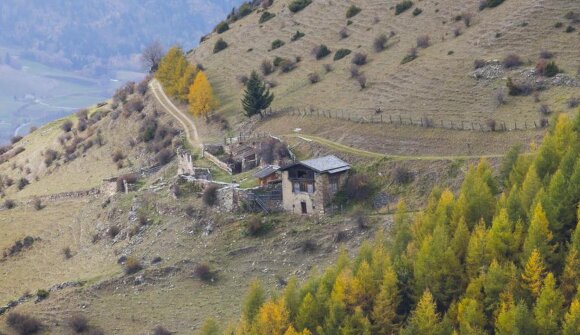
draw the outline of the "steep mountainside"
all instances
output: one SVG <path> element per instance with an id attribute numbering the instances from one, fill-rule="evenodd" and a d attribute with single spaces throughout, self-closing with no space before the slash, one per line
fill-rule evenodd
<path id="1" fill-rule="evenodd" d="M 566 100 L 573 94 L 578 94 L 580 61 L 578 53 L 579 29 L 577 14 L 580 6 L 576 0 L 509 0 L 497 7 L 479 11 L 477 1 L 415 1 L 413 7 L 395 16 L 395 6 L 399 1 L 358 0 L 354 1 L 315 0 L 302 11 L 293 14 L 287 7 L 291 0 L 276 0 L 268 12 L 277 15 L 264 23 L 259 22 L 263 12 L 259 11 L 233 24 L 230 30 L 220 34 L 215 33 L 190 54 L 191 60 L 204 66 L 223 100 L 223 110 L 233 115 L 240 110 L 241 86 L 236 78 L 261 68 L 261 62 L 281 57 L 295 63 L 296 69 L 284 74 L 278 68 L 265 78 L 276 85 L 274 109 L 295 108 L 311 108 L 348 117 L 377 117 L 376 110 L 380 108 L 385 116 L 412 118 L 416 124 L 422 118 L 431 118 L 436 125 L 443 121 L 446 125 L 477 122 L 483 125 L 490 119 L 506 123 L 511 129 L 515 120 L 518 127 L 530 126 L 539 119 L 538 110 L 540 104 L 549 105 L 552 110 L 566 110 Z M 506 85 L 506 78 L 536 81 L 532 71 L 542 51 L 549 51 L 568 80 L 568 84 L 549 84 L 536 101 L 533 97 L 506 97 L 506 103 L 498 107 L 496 97 L 498 90 Z M 475 60 L 502 60 L 509 54 L 518 54 L 525 64 L 512 71 L 491 66 L 479 80 L 472 75 Z M 351 62 L 356 53 L 367 54 L 367 64 L 358 67 L 367 79 L 366 88 L 362 89 L 357 81 L 351 78 Z M 405 64 L 400 64 L 411 48 L 416 47 L 418 38 L 429 36 L 429 47 L 417 49 L 417 58 Z M 318 61 L 312 54 L 313 48 L 325 44 L 332 52 Z M 375 39 L 384 34 L 387 38 L 384 51 L 378 52 L 373 47 Z M 220 38 L 229 44 L 228 48 L 216 54 L 213 49 L 216 42 Z M 346 14 L 350 5 L 356 5 L 362 11 L 348 20 Z M 335 51 L 348 48 L 352 53 L 334 62 Z M 318 73 L 321 82 L 310 84 L 308 75 Z M 272 43 L 278 39 L 285 43 L 272 51 Z M 297 31 L 304 33 L 303 37 L 295 41 L 290 40 Z M 468 27 L 461 17 L 469 17 Z M 322 67 L 328 65 L 332 67 L 331 73 Z M 553 83 L 553 77 L 543 81 Z"/>

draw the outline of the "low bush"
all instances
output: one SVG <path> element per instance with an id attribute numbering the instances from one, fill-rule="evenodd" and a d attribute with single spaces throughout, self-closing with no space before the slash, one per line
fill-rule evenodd
<path id="1" fill-rule="evenodd" d="M 401 62 L 401 64 L 405 64 L 410 62 L 417 58 L 418 57 L 417 48 L 411 48 Z"/>
<path id="2" fill-rule="evenodd" d="M 470 27 L 473 18 L 473 14 L 471 13 L 463 13 L 461 16 L 462 19 L 466 27 Z"/>
<path id="3" fill-rule="evenodd" d="M 486 8 L 493 8 L 498 6 L 504 2 L 504 0 L 480 0 L 479 7 L 480 10 L 482 10 Z"/>
<path id="4" fill-rule="evenodd" d="M 423 10 L 419 8 L 415 8 L 413 12 L 412 13 L 413 16 L 417 16 L 421 14 Z"/>
<path id="5" fill-rule="evenodd" d="M 267 11 L 264 11 L 261 15 L 259 21 L 260 24 L 264 23 L 270 20 L 276 16 L 276 14 L 271 13 Z"/>
<path id="6" fill-rule="evenodd" d="M 218 193 L 219 187 L 216 185 L 208 185 L 210 186 L 206 187 L 203 193 L 202 198 L 204 204 L 209 207 L 212 207 L 216 205 L 218 201 Z"/>
<path id="7" fill-rule="evenodd" d="M 357 226 L 359 230 L 366 230 L 370 228 L 368 217 L 365 212 L 361 209 L 357 209 L 352 215 L 352 219 L 353 221 Z"/>
<path id="8" fill-rule="evenodd" d="M 312 53 L 317 60 L 319 60 L 327 56 L 332 52 L 330 50 L 326 45 L 322 44 L 318 46 L 314 48 L 313 47 Z"/>
<path id="9" fill-rule="evenodd" d="M 540 58 L 543 59 L 550 59 L 554 57 L 554 54 L 551 52 L 546 50 L 542 50 L 539 55 Z"/>
<path id="10" fill-rule="evenodd" d="M 354 5 L 351 5 L 348 9 L 346 13 L 346 19 L 351 18 L 355 16 L 361 12 L 361 8 L 358 7 Z"/>
<path id="11" fill-rule="evenodd" d="M 543 75 L 547 77 L 552 77 L 556 75 L 561 72 L 562 72 L 559 67 L 558 67 L 554 61 L 551 61 L 546 64 Z"/>
<path id="12" fill-rule="evenodd" d="M 215 30 L 218 34 L 221 34 L 229 30 L 230 29 L 229 25 L 226 21 L 222 21 L 216 25 Z"/>
<path id="13" fill-rule="evenodd" d="M 23 190 L 26 186 L 30 184 L 29 180 L 26 178 L 23 177 L 19 179 L 17 185 L 18 190 Z"/>
<path id="14" fill-rule="evenodd" d="M 202 263 L 195 266 L 194 273 L 195 277 L 205 282 L 212 282 L 215 280 L 215 276 L 210 267 L 207 263 Z"/>
<path id="15" fill-rule="evenodd" d="M 88 320 L 82 315 L 78 314 L 70 317 L 67 323 L 71 329 L 74 333 L 82 333 L 88 330 L 89 328 Z"/>
<path id="16" fill-rule="evenodd" d="M 138 272 L 142 270 L 143 268 L 140 262 L 137 258 L 133 257 L 127 257 L 127 258 L 124 265 L 124 270 L 127 275 L 130 275 Z"/>
<path id="17" fill-rule="evenodd" d="M 430 37 L 427 35 L 422 35 L 417 37 L 416 42 L 417 48 L 427 48 L 430 44 Z"/>
<path id="18" fill-rule="evenodd" d="M 244 221 L 245 230 L 245 234 L 247 235 L 256 237 L 257 236 L 263 235 L 267 233 L 272 230 L 274 226 L 272 222 L 258 215 L 252 215 Z"/>
<path id="19" fill-rule="evenodd" d="M 50 294 L 47 290 L 41 289 L 40 289 L 36 292 L 36 296 L 38 300 L 44 300 L 48 298 Z"/>
<path id="20" fill-rule="evenodd" d="M 506 102 L 506 97 L 505 92 L 503 88 L 500 88 L 495 92 L 494 99 L 496 103 L 497 108 L 498 107 L 505 104 Z"/>
<path id="21" fill-rule="evenodd" d="M 159 325 L 155 327 L 153 331 L 153 335 L 171 335 L 172 333 L 170 331 L 163 327 Z"/>
<path id="22" fill-rule="evenodd" d="M 502 62 L 503 66 L 507 69 L 509 69 L 520 66 L 524 63 L 523 62 L 520 57 L 516 54 L 509 54 L 504 58 Z"/>
<path id="23" fill-rule="evenodd" d="M 274 50 L 279 48 L 286 44 L 285 43 L 285 42 L 279 39 L 275 39 L 271 44 L 271 50 Z"/>
<path id="24" fill-rule="evenodd" d="M 71 247 L 66 247 L 64 248 L 63 248 L 62 252 L 65 259 L 69 259 L 72 258 L 72 252 L 70 248 Z"/>
<path id="25" fill-rule="evenodd" d="M 302 10 L 312 3 L 312 0 L 294 0 L 288 5 L 288 9 L 293 13 L 296 13 Z"/>
<path id="26" fill-rule="evenodd" d="M 575 108 L 579 106 L 580 104 L 580 98 L 576 97 L 571 97 L 567 100 L 567 104 L 568 108 Z"/>
<path id="27" fill-rule="evenodd" d="M 165 165 L 169 163 L 173 157 L 174 156 L 173 151 L 167 148 L 164 148 L 158 152 L 155 157 L 155 161 L 159 164 L 161 165 Z"/>
<path id="28" fill-rule="evenodd" d="M 42 200 L 40 198 L 36 197 L 33 200 L 33 206 L 35 210 L 41 210 L 45 207 L 42 203 Z"/>
<path id="29" fill-rule="evenodd" d="M 224 50 L 228 47 L 228 43 L 221 38 L 216 41 L 213 51 L 214 54 L 218 53 L 223 50 Z"/>
<path id="30" fill-rule="evenodd" d="M 297 30 L 295 34 L 291 37 L 291 41 L 296 41 L 305 36 L 305 34 Z"/>
<path id="31" fill-rule="evenodd" d="M 114 239 L 120 232 L 120 228 L 118 226 L 114 225 L 110 227 L 109 227 L 107 231 L 107 235 L 112 239 Z"/>
<path id="32" fill-rule="evenodd" d="M 347 199 L 350 199 L 351 201 L 358 202 L 368 200 L 371 196 L 373 192 L 373 186 L 369 177 L 367 175 L 356 173 L 349 176 L 345 184 L 343 192 Z"/>
<path id="33" fill-rule="evenodd" d="M 575 31 L 576 29 L 576 28 L 570 25 L 569 24 L 565 30 L 566 33 L 571 33 Z"/>
<path id="34" fill-rule="evenodd" d="M 308 79 L 311 84 L 314 84 L 319 82 L 320 80 L 321 79 L 319 74 L 314 72 L 309 74 L 308 75 Z"/>
<path id="35" fill-rule="evenodd" d="M 116 163 L 125 159 L 125 155 L 119 150 L 118 150 L 114 152 L 111 157 L 112 157 L 112 161 Z"/>
<path id="36" fill-rule="evenodd" d="M 326 74 L 327 73 L 332 72 L 333 69 L 331 64 L 325 64 L 324 63 L 323 68 Z"/>
<path id="37" fill-rule="evenodd" d="M 413 2 L 408 0 L 406 0 L 396 4 L 395 9 L 395 15 L 398 15 L 404 12 L 409 9 L 413 6 Z"/>
<path id="38" fill-rule="evenodd" d="M 301 246 L 302 252 L 307 253 L 311 253 L 317 250 L 319 246 L 318 245 L 315 240 L 310 239 L 304 240 L 306 241 L 301 242 Z"/>
<path id="39" fill-rule="evenodd" d="M 14 312 L 14 313 L 9 314 L 6 320 L 7 325 L 15 331 L 20 335 L 27 335 L 39 333 L 42 328 L 42 323 L 38 320 L 32 317 L 27 315 Z"/>
<path id="40" fill-rule="evenodd" d="M 132 113 L 135 112 L 140 112 L 144 109 L 144 105 L 143 100 L 139 97 L 133 97 L 125 103 L 123 104 L 123 108 L 127 111 Z"/>
<path id="41" fill-rule="evenodd" d="M 474 62 L 474 69 L 478 69 L 482 68 L 486 65 L 486 61 L 482 59 L 476 59 Z"/>
<path id="42" fill-rule="evenodd" d="M 283 59 L 279 65 L 280 71 L 283 73 L 287 73 L 293 71 L 296 67 L 296 63 L 292 61 L 287 59 Z"/>
<path id="43" fill-rule="evenodd" d="M 268 60 L 264 60 L 261 64 L 260 67 L 261 71 L 264 76 L 266 76 L 274 72 L 274 66 L 272 62 Z M 248 77 L 246 75 L 246 83 Z"/>
<path id="44" fill-rule="evenodd" d="M 357 53 L 355 53 L 352 59 L 352 63 L 359 66 L 365 65 L 367 62 L 367 54 L 359 52 Z"/>
<path id="45" fill-rule="evenodd" d="M 337 61 L 345 57 L 351 53 L 351 50 L 342 48 L 336 51 L 334 57 L 334 61 Z"/>
<path id="46" fill-rule="evenodd" d="M 373 44 L 373 48 L 375 51 L 376 52 L 380 52 L 385 50 L 388 42 L 388 36 L 387 38 L 386 34 L 381 34 L 374 39 Z"/>
<path id="47" fill-rule="evenodd" d="M 348 37 L 349 36 L 348 31 L 346 27 L 342 28 L 339 32 L 339 35 L 340 39 L 344 39 Z"/>
<path id="48" fill-rule="evenodd" d="M 408 168 L 401 166 L 399 166 L 394 169 L 393 174 L 393 180 L 396 184 L 403 185 L 411 183 L 414 179 L 414 174 Z"/>
<path id="49" fill-rule="evenodd" d="M 71 131 L 73 126 L 73 122 L 69 120 L 65 120 L 61 126 L 61 129 L 65 132 L 69 132 Z"/>
<path id="50" fill-rule="evenodd" d="M 508 88 L 508 94 L 511 96 L 524 96 L 528 95 L 532 93 L 533 89 L 532 85 L 526 82 L 520 83 L 516 83 L 510 78 L 509 77 L 506 83 L 506 87 Z"/>
<path id="51" fill-rule="evenodd" d="M 250 78 L 246 75 L 238 75 L 236 78 L 237 81 L 241 84 L 245 86 L 247 83 L 249 79 Z"/>

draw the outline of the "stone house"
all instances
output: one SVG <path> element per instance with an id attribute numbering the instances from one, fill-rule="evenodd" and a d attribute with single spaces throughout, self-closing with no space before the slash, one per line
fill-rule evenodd
<path id="1" fill-rule="evenodd" d="M 332 155 L 308 160 L 295 163 L 281 169 L 282 175 L 282 193 L 284 210 L 290 212 L 300 214 L 312 214 L 316 213 L 323 214 L 327 212 L 332 201 L 336 193 L 342 189 L 346 181 L 350 168 L 349 164 L 334 156 Z"/>

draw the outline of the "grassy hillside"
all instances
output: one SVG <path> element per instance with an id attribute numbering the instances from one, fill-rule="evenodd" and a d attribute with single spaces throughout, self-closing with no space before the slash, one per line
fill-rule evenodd
<path id="1" fill-rule="evenodd" d="M 203 64 L 223 103 L 223 111 L 229 115 L 239 115 L 241 86 L 236 78 L 259 69 L 264 60 L 273 61 L 276 56 L 294 61 L 299 58 L 296 69 L 288 73 L 281 73 L 277 70 L 265 79 L 276 84 L 274 109 L 293 108 L 311 108 L 354 116 L 373 117 L 378 107 L 387 115 L 419 118 L 428 117 L 437 122 L 485 122 L 490 119 L 510 124 L 514 122 L 531 124 L 539 119 L 537 111 L 540 104 L 547 104 L 554 110 L 566 111 L 566 100 L 573 95 L 578 95 L 578 71 L 580 64 L 575 51 L 578 45 L 578 30 L 568 33 L 564 31 L 568 25 L 578 28 L 578 23 L 566 18 L 566 13 L 579 10 L 575 0 L 540 1 L 509 0 L 497 7 L 478 11 L 477 2 L 439 1 L 416 1 L 413 7 L 399 15 L 395 15 L 395 1 L 315 1 L 299 13 L 291 13 L 286 6 L 291 1 L 277 0 L 267 11 L 277 16 L 264 23 L 258 23 L 263 12 L 259 11 L 231 25 L 230 30 L 220 34 L 215 33 L 190 54 L 190 60 Z M 564 70 L 566 75 L 576 80 L 576 87 L 554 86 L 540 93 L 539 103 L 532 97 L 508 97 L 505 105 L 497 107 L 494 96 L 499 87 L 504 87 L 508 76 L 519 78 L 521 69 L 533 69 L 542 50 L 553 52 L 556 63 Z M 476 59 L 501 60 L 509 54 L 518 54 L 525 63 L 518 69 L 505 72 L 490 80 L 475 80 L 471 74 Z M 365 53 L 369 62 L 359 68 L 367 78 L 367 87 L 362 90 L 356 80 L 350 79 L 351 61 L 355 53 Z M 430 47 L 418 49 L 418 58 L 406 64 L 400 64 L 410 48 L 415 47 L 419 36 L 429 36 Z M 376 52 L 373 47 L 374 40 L 382 34 L 391 35 L 384 51 Z M 310 52 L 321 44 L 328 46 L 332 53 L 319 61 Z M 341 48 L 351 49 L 352 53 L 339 61 L 333 61 L 334 52 Z M 212 53 L 215 43 L 220 38 L 228 43 L 228 48 L 216 54 Z M 362 9 L 358 15 L 347 20 L 346 13 L 351 3 Z M 318 73 L 322 81 L 311 85 L 307 77 L 311 73 Z M 279 39 L 286 44 L 272 51 L 272 42 Z M 292 43 L 291 38 L 298 30 L 305 36 Z M 461 19 L 462 15 L 471 15 L 469 28 Z M 322 67 L 329 63 L 333 70 L 328 73 Z M 412 14 L 419 7 L 422 11 L 417 17 Z M 344 28 L 348 37 L 341 38 L 340 33 Z M 454 37 L 454 29 L 460 30 L 460 36 Z M 559 22 L 563 27 L 553 27 Z"/>

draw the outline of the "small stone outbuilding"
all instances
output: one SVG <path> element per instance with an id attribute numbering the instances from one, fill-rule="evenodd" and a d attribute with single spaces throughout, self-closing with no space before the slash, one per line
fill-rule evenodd
<path id="1" fill-rule="evenodd" d="M 349 164 L 335 156 L 331 155 L 295 163 L 281 169 L 282 175 L 282 188 L 283 204 L 284 210 L 298 214 L 312 214 L 316 213 L 323 214 L 327 212 L 335 194 L 342 190 L 347 179 L 348 173 L 351 168 Z"/>

